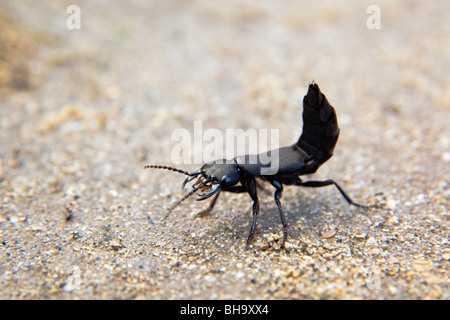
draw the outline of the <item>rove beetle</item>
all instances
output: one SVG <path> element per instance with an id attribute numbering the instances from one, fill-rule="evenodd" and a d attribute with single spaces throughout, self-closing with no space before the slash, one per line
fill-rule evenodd
<path id="1" fill-rule="evenodd" d="M 237 193 L 247 192 L 253 201 L 253 219 L 246 244 L 249 246 L 253 242 L 259 210 L 259 203 L 257 193 L 257 178 L 267 181 L 275 188 L 274 199 L 279 211 L 282 225 L 283 239 L 280 247 L 283 248 L 287 239 L 288 225 L 280 201 L 284 185 L 291 185 L 316 188 L 332 185 L 336 187 L 349 204 L 364 208 L 370 208 L 376 206 L 367 206 L 355 203 L 335 181 L 330 179 L 322 181 L 302 181 L 299 176 L 313 173 L 332 156 L 340 132 L 335 111 L 316 83 L 312 82 L 309 86 L 308 91 L 303 100 L 303 131 L 298 141 L 291 146 L 277 149 L 278 157 L 271 162 L 262 161 L 263 154 L 254 155 L 255 161 L 250 161 L 250 155 L 239 156 L 227 161 L 222 159 L 206 163 L 197 171 L 191 173 L 177 168 L 160 165 L 147 165 L 143 168 L 164 169 L 178 172 L 188 176 L 184 182 L 182 188 L 189 182 L 196 179 L 192 190 L 169 209 L 169 213 L 183 201 L 195 193 L 199 196 L 196 200 L 204 200 L 215 195 L 207 209 L 199 212 L 197 216 L 204 216 L 210 213 L 222 191 Z M 278 168 L 275 173 L 268 170 L 270 166 Z"/>

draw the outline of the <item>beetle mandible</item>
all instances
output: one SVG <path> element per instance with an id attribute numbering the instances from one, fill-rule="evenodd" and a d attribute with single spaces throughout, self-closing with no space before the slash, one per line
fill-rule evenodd
<path id="1" fill-rule="evenodd" d="M 274 150 L 278 152 L 277 163 L 267 163 L 261 161 L 263 154 L 256 155 L 256 161 L 249 161 L 250 155 L 238 156 L 228 161 L 221 159 L 206 163 L 198 170 L 192 173 L 173 167 L 162 165 L 147 165 L 143 168 L 162 169 L 169 170 L 184 174 L 188 176 L 184 182 L 182 188 L 189 182 L 196 179 L 192 190 L 176 203 L 169 211 L 171 211 L 187 198 L 194 194 L 198 195 L 197 200 L 204 200 L 214 196 L 207 209 L 199 212 L 197 216 L 205 216 L 211 212 L 221 192 L 248 193 L 253 201 L 252 209 L 253 218 L 246 244 L 250 245 L 254 238 L 259 210 L 259 202 L 257 192 L 257 178 L 267 181 L 275 188 L 274 197 L 281 218 L 283 237 L 280 247 L 284 247 L 287 240 L 288 226 L 280 200 L 282 195 L 283 185 L 291 185 L 314 188 L 334 185 L 349 204 L 364 208 L 376 207 L 362 205 L 353 201 L 337 182 L 331 179 L 320 181 L 302 181 L 299 176 L 316 172 L 318 168 L 332 156 L 340 132 L 335 111 L 316 83 L 312 82 L 309 86 L 307 93 L 303 100 L 303 130 L 301 136 L 295 144 Z M 269 167 L 275 167 L 279 169 L 276 173 L 270 172 Z"/>

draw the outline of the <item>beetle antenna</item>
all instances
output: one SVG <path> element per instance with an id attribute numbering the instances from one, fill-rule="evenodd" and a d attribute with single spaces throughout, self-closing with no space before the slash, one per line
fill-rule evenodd
<path id="1" fill-rule="evenodd" d="M 205 182 L 201 184 L 196 187 L 192 188 L 194 189 L 192 190 L 182 198 L 170 208 L 168 210 L 168 214 L 170 213 L 185 200 L 191 196 L 200 189 L 208 183 L 210 181 L 205 181 Z"/>
<path id="2" fill-rule="evenodd" d="M 188 172 L 181 169 L 176 168 L 168 166 L 162 165 L 147 165 L 143 167 L 145 168 L 143 169 L 162 169 L 169 170 L 180 173 L 190 176 L 192 175 Z"/>

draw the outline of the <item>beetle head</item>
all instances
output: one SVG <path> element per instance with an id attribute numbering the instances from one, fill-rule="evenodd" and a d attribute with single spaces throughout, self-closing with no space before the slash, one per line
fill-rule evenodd
<path id="1" fill-rule="evenodd" d="M 144 169 L 163 169 L 181 173 L 188 176 L 181 186 L 184 188 L 186 184 L 195 179 L 196 179 L 193 185 L 193 189 L 169 209 L 169 213 L 185 200 L 194 194 L 198 195 L 197 200 L 205 200 L 223 189 L 231 187 L 238 183 L 240 179 L 240 172 L 236 163 L 228 163 L 223 160 L 218 160 L 204 164 L 199 170 L 192 173 L 173 167 L 162 165 L 148 165 L 144 166 Z"/>
<path id="2" fill-rule="evenodd" d="M 191 174 L 184 182 L 182 186 L 183 188 L 189 182 L 196 178 L 197 179 L 194 184 L 194 188 L 198 188 L 197 196 L 199 196 L 196 200 L 205 200 L 223 189 L 231 187 L 238 183 L 240 179 L 240 173 L 236 163 L 223 163 L 223 159 L 219 161 L 215 161 L 204 164 L 199 170 Z"/>

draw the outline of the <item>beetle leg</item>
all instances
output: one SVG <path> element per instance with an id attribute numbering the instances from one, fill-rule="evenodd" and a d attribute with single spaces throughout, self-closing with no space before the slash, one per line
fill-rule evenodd
<path id="1" fill-rule="evenodd" d="M 280 248 L 284 248 L 285 244 L 287 240 L 287 233 L 288 225 L 286 222 L 285 216 L 282 208 L 280 200 L 282 196 L 283 187 L 281 183 L 275 180 L 274 179 L 271 183 L 276 189 L 274 195 L 274 199 L 278 207 L 279 212 L 281 221 L 282 222 L 283 238 Z"/>
<path id="2" fill-rule="evenodd" d="M 214 197 L 210 203 L 207 209 L 204 210 L 197 213 L 196 216 L 201 217 L 203 217 L 207 215 L 211 212 L 214 207 L 217 200 L 219 196 L 221 191 L 219 191 Z"/>
<path id="3" fill-rule="evenodd" d="M 196 214 L 196 216 L 202 217 L 208 215 L 213 209 L 215 205 L 221 191 L 225 191 L 235 193 L 240 193 L 247 192 L 247 189 L 244 187 L 240 185 L 236 186 L 234 186 L 225 190 L 223 190 L 223 189 L 218 192 L 210 203 L 208 208 Z"/>
<path id="4" fill-rule="evenodd" d="M 253 241 L 257 223 L 257 219 L 259 212 L 259 201 L 257 197 L 256 184 L 255 179 L 253 178 L 249 180 L 248 180 L 246 184 L 247 186 L 247 190 L 249 194 L 253 201 L 253 207 L 252 205 L 253 215 L 253 219 L 249 235 L 246 244 L 248 247 L 252 242 Z"/>
<path id="5" fill-rule="evenodd" d="M 331 179 L 327 179 L 329 180 L 319 181 L 309 181 L 297 183 L 296 185 L 307 187 L 312 187 L 314 188 L 327 186 L 331 185 L 335 185 L 335 186 L 350 205 L 352 205 L 366 209 L 373 208 L 377 208 L 377 206 L 368 206 L 356 203 L 350 197 L 339 185 L 338 183 Z"/>

